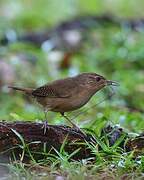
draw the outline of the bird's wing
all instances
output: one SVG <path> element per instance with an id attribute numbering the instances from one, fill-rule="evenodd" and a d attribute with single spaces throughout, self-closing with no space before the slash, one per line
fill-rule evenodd
<path id="1" fill-rule="evenodd" d="M 77 91 L 75 80 L 74 82 L 72 78 L 66 78 L 68 79 L 58 80 L 53 82 L 46 85 L 40 87 L 34 90 L 32 93 L 33 96 L 43 97 L 56 98 L 67 98 L 71 96 L 73 92 Z"/>

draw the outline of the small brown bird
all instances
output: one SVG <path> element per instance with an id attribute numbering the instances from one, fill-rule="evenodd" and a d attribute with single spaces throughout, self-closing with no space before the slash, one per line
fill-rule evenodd
<path id="1" fill-rule="evenodd" d="M 46 115 L 48 111 L 59 112 L 69 121 L 70 121 L 73 126 L 77 126 L 67 118 L 68 117 L 63 114 L 66 112 L 75 110 L 81 107 L 86 104 L 95 93 L 100 90 L 104 87 L 108 85 L 118 86 L 118 83 L 114 81 L 108 80 L 102 76 L 95 73 L 82 73 L 74 77 L 70 77 L 63 79 L 57 80 L 40 87 L 36 89 L 28 88 L 23 88 L 11 86 L 8 87 L 15 90 L 22 91 L 27 94 L 34 97 L 37 101 L 39 103 L 43 106 Z"/>

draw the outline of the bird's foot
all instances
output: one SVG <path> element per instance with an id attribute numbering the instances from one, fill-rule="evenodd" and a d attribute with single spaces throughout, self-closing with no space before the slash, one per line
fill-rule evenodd
<path id="1" fill-rule="evenodd" d="M 46 134 L 48 122 L 46 119 L 43 124 L 42 128 L 44 132 L 44 134 Z"/>
<path id="2" fill-rule="evenodd" d="M 86 137 L 88 136 L 84 133 L 86 132 L 82 132 L 84 131 L 78 127 L 78 126 L 73 123 L 72 124 L 74 129 L 79 133 L 80 133 L 85 137 Z"/>
<path id="3" fill-rule="evenodd" d="M 82 131 L 80 129 L 76 124 L 72 123 L 72 128 L 77 129 L 75 130 Z"/>
<path id="4" fill-rule="evenodd" d="M 64 113 L 61 113 L 61 114 L 65 119 L 69 121 L 69 123 L 73 124 L 72 125 L 72 128 L 76 129 L 78 133 L 79 132 L 81 133 L 85 136 L 87 135 L 75 124 L 66 116 L 65 117 Z"/>
<path id="5" fill-rule="evenodd" d="M 79 132 L 85 135 L 84 132 L 79 128 L 81 127 L 79 127 L 69 119 L 68 119 L 67 115 L 65 118 L 71 123 L 72 127 L 73 128 L 78 132 Z"/>

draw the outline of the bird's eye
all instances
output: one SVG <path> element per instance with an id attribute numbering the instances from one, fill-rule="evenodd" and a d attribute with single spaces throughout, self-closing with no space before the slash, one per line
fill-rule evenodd
<path id="1" fill-rule="evenodd" d="M 98 82 L 102 79 L 100 77 L 96 77 L 96 81 Z"/>

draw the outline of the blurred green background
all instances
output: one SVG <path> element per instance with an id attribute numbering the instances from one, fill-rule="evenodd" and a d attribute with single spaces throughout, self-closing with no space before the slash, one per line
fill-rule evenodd
<path id="1" fill-rule="evenodd" d="M 0 37 L 1 41 L 6 36 L 13 40 L 15 35 L 20 37 L 26 34 L 36 32 L 50 31 L 52 40 L 58 44 L 54 49 L 49 49 L 49 46 L 45 48 L 44 44 L 37 46 L 34 44 L 18 41 L 6 45 L 1 42 L 0 47 L 0 119 L 10 121 L 21 120 L 42 121 L 44 117 L 43 111 L 39 105 L 34 101 L 20 93 L 9 91 L 7 85 L 15 85 L 25 87 L 37 87 L 53 80 L 73 75 L 82 72 L 96 72 L 108 78 L 119 82 L 120 86 L 114 89 L 115 95 L 110 99 L 103 102 L 93 108 L 89 108 L 107 97 L 110 92 L 108 88 L 97 93 L 86 106 L 76 112 L 68 113 L 68 116 L 73 119 L 80 127 L 90 127 L 94 129 L 99 124 L 103 125 L 108 122 L 119 124 L 130 131 L 137 132 L 143 131 L 144 123 L 144 27 L 137 20 L 142 19 L 144 18 L 144 0 L 131 0 L 127 1 L 123 0 L 87 0 L 43 0 L 39 1 L 31 0 L 0 0 Z M 87 28 L 77 28 L 76 24 L 71 38 L 82 39 L 76 47 L 68 47 L 64 40 L 62 39 L 66 31 L 59 33 L 59 30 L 55 31 L 53 30 L 65 21 L 70 22 L 74 19 L 81 17 L 102 16 L 103 14 L 112 18 L 125 21 L 136 20 L 138 28 L 136 30 L 122 24 L 117 26 L 113 23 L 106 24 L 101 21 L 97 22 L 85 21 L 89 24 Z M 65 120 L 57 113 L 48 112 L 48 119 L 51 124 L 66 124 Z M 76 114 L 83 111 L 86 111 L 75 118 Z M 70 53 L 70 59 L 66 58 Z M 68 66 L 66 63 L 68 60 Z"/>

